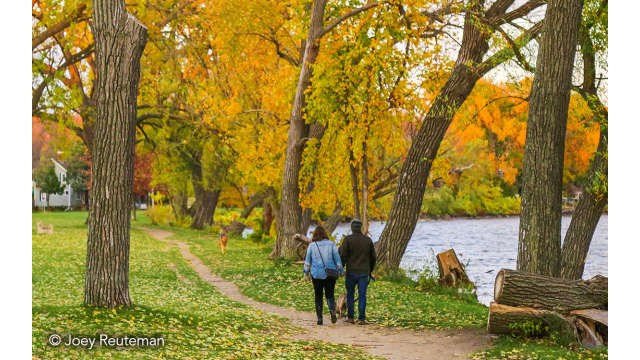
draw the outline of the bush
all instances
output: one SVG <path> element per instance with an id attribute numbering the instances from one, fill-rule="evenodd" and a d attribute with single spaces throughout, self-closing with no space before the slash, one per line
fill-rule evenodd
<path id="1" fill-rule="evenodd" d="M 429 215 L 438 216 L 449 215 L 454 213 L 454 208 L 455 198 L 453 195 L 453 191 L 449 186 L 444 186 L 437 189 L 427 189 L 424 198 L 422 206 L 422 212 Z"/>
<path id="2" fill-rule="evenodd" d="M 146 216 L 149 218 L 153 225 L 167 225 L 172 224 L 176 222 L 176 220 L 173 214 L 171 207 L 168 206 L 157 205 L 145 211 Z"/>

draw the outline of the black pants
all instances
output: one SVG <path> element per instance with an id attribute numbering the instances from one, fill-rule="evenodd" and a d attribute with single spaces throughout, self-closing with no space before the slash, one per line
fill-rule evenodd
<path id="1" fill-rule="evenodd" d="M 313 278 L 312 280 L 314 288 L 315 296 L 315 301 L 316 313 L 319 320 L 322 318 L 323 304 L 323 289 L 325 294 L 330 312 L 335 312 L 335 303 L 334 294 L 336 279 L 317 279 Z"/>

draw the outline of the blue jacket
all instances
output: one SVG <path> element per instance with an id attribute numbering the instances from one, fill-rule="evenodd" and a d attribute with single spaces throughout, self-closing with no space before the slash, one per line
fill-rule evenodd
<path id="1" fill-rule="evenodd" d="M 315 242 L 311 242 L 308 247 L 306 255 L 305 262 L 303 269 L 303 273 L 307 273 L 310 271 L 312 279 L 326 279 L 326 274 L 324 270 L 324 265 L 328 268 L 338 270 L 339 274 L 344 274 L 342 263 L 339 255 L 337 246 L 329 238 Z"/>

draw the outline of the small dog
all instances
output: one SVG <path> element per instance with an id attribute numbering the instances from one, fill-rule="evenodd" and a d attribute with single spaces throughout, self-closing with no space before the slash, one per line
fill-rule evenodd
<path id="1" fill-rule="evenodd" d="M 226 234 L 225 233 L 221 233 L 218 240 L 218 243 L 220 247 L 222 255 L 223 254 L 225 254 L 226 250 L 227 243 L 228 239 Z"/>
<path id="2" fill-rule="evenodd" d="M 343 295 L 340 295 L 337 302 L 336 303 L 336 314 L 338 318 L 342 318 L 346 316 L 347 314 L 347 299 L 346 294 L 341 294 Z M 357 296 L 354 300 L 354 303 L 358 301 L 358 300 Z"/>

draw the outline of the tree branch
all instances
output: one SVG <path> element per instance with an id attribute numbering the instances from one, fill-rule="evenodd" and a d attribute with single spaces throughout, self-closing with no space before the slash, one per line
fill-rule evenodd
<path id="1" fill-rule="evenodd" d="M 499 1 L 487 11 L 487 15 L 485 19 L 490 23 L 494 25 L 500 25 L 522 17 L 528 14 L 535 9 L 547 3 L 543 0 L 530 0 L 525 3 L 516 9 L 512 11 L 505 13 L 506 8 L 502 9 L 502 13 L 497 11 L 493 12 L 491 10 L 499 3 L 512 3 L 515 1 L 511 1 Z"/>
<path id="2" fill-rule="evenodd" d="M 338 25 L 347 19 L 360 13 L 370 9 L 379 5 L 379 2 L 371 2 L 366 4 L 359 8 L 353 9 L 339 17 L 333 21 L 323 28 L 318 37 L 321 38 L 329 32 Z"/>
<path id="3" fill-rule="evenodd" d="M 84 13 L 86 9 L 86 4 L 81 4 L 76 11 L 71 17 L 63 20 L 51 26 L 33 38 L 32 39 L 32 50 L 42 43 L 48 38 L 57 34 L 65 29 L 70 26 L 72 22 L 77 21 L 81 18 Z M 82 19 L 85 20 L 86 18 Z"/>
<path id="4" fill-rule="evenodd" d="M 488 72 L 497 66 L 507 61 L 513 57 L 515 52 L 526 45 L 542 31 L 542 25 L 543 21 L 541 20 L 513 41 L 513 46 L 506 47 L 493 55 L 486 60 L 476 66 L 475 70 L 480 77 L 484 76 Z"/>

